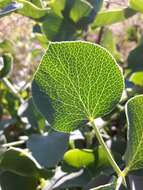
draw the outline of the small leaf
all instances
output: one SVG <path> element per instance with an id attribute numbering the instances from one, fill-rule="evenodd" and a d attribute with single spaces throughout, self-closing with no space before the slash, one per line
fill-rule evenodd
<path id="1" fill-rule="evenodd" d="M 141 0 L 129 0 L 129 6 L 133 9 L 135 10 L 143 13 L 143 1 Z"/>
<path id="2" fill-rule="evenodd" d="M 90 118 L 95 118 L 103 116 L 111 111 L 116 105 L 119 101 L 121 97 L 122 93 L 124 87 L 123 76 L 121 72 L 114 59 L 108 51 L 101 47 L 101 46 L 86 42 L 63 42 L 61 43 L 50 43 L 48 50 L 43 58 L 41 63 L 34 77 L 32 88 L 32 92 L 34 101 L 38 108 L 41 112 L 51 124 L 53 128 L 60 131 L 69 132 L 77 129 L 80 124 L 84 121 L 90 120 Z"/>
<path id="3" fill-rule="evenodd" d="M 64 155 L 64 161 L 73 167 L 78 168 L 80 168 L 88 166 L 94 163 L 95 162 L 95 158 L 93 150 L 89 149 L 74 149 L 67 151 Z"/>
<path id="4" fill-rule="evenodd" d="M 142 147 L 143 141 L 143 101 L 143 95 L 139 95 L 129 100 L 126 106 L 126 113 L 128 121 L 128 135 L 127 150 L 125 155 L 126 165 L 127 166 L 125 170 L 126 172 L 143 168 L 143 153 L 142 155 L 143 149 L 143 145 Z"/>
<path id="5" fill-rule="evenodd" d="M 13 2 L 9 4 L 1 10 L 0 8 L 0 17 L 1 17 L 15 11 L 22 8 L 22 4 Z"/>
<path id="6" fill-rule="evenodd" d="M 62 158 L 64 154 L 67 149 L 69 136 L 66 134 L 55 132 L 46 136 L 38 135 L 32 135 L 29 139 L 27 143 L 27 147 L 29 148 L 32 153 L 32 154 L 41 165 L 47 168 L 49 167 L 53 167 L 58 164 L 58 163 Z"/>
<path id="7" fill-rule="evenodd" d="M 39 181 L 36 179 L 32 177 L 26 177 L 20 176 L 10 172 L 5 172 L 0 175 L 0 185 L 1 183 L 2 190 L 20 190 L 18 189 L 23 190 L 36 190 L 38 186 Z"/>
<path id="8" fill-rule="evenodd" d="M 101 45 L 107 49 L 107 51 L 108 49 L 111 54 L 112 52 L 112 55 L 117 59 L 115 60 L 119 60 L 121 59 L 121 55 L 120 54 L 117 50 L 116 43 L 116 39 L 112 31 L 113 30 L 111 30 L 107 28 L 106 29 L 105 27 L 104 34 L 101 41 Z"/>
<path id="9" fill-rule="evenodd" d="M 96 17 L 94 22 L 91 24 L 92 28 L 100 27 L 101 26 L 110 25 L 116 23 L 121 22 L 130 17 L 136 14 L 136 11 L 133 10 L 129 8 L 125 8 L 123 9 L 115 10 L 103 11 L 99 12 Z"/>
<path id="10" fill-rule="evenodd" d="M 139 86 L 143 86 L 143 72 L 141 71 L 137 72 L 136 72 L 132 74 L 129 80 L 130 81 L 134 83 L 134 84 Z"/>
<path id="11" fill-rule="evenodd" d="M 142 51 L 143 53 L 143 43 L 141 43 L 141 44 L 131 51 L 128 57 L 128 68 L 131 69 L 132 72 L 138 71 L 142 70 L 143 72 L 143 63 L 142 65 L 143 56 Z"/>
<path id="12" fill-rule="evenodd" d="M 10 148 L 10 149 L 6 151 L 3 155 L 3 157 L 0 164 L 0 168 L 5 171 L 13 172 L 13 173 L 24 176 L 31 176 L 38 177 L 39 175 L 40 170 L 41 172 L 41 167 L 31 155 L 25 151 L 21 149 L 17 148 Z"/>
<path id="13" fill-rule="evenodd" d="M 50 6 L 54 13 L 55 12 L 58 16 L 62 17 L 62 12 L 65 8 L 66 4 L 66 0 L 59 0 L 61 1 L 57 0 L 53 0 L 50 4 Z"/>
<path id="14" fill-rule="evenodd" d="M 13 60 L 12 56 L 9 54 L 5 54 L 1 57 L 0 58 L 0 79 L 1 79 L 7 76 L 10 72 L 12 68 Z"/>
<path id="15" fill-rule="evenodd" d="M 90 149 L 74 149 L 67 151 L 64 155 L 64 160 L 68 165 L 74 167 L 72 168 L 77 168 L 77 169 L 85 167 L 90 167 L 92 170 L 93 164 L 94 166 L 95 173 L 100 170 L 104 168 L 109 168 L 110 166 L 110 164 L 106 155 L 102 147 L 99 147 L 94 150 Z"/>
<path id="16" fill-rule="evenodd" d="M 84 17 L 88 16 L 91 11 L 92 11 L 93 7 L 92 8 L 91 4 L 84 0 L 75 0 L 70 12 L 70 16 L 75 23 L 79 21 L 82 17 Z"/>
<path id="17" fill-rule="evenodd" d="M 16 0 L 16 2 L 21 3 L 23 5 L 22 9 L 21 9 L 17 11 L 18 13 L 31 18 L 36 19 L 40 19 L 40 18 L 45 16 L 49 11 L 49 8 L 43 9 L 36 6 L 32 3 L 28 1 L 24 0 Z"/>

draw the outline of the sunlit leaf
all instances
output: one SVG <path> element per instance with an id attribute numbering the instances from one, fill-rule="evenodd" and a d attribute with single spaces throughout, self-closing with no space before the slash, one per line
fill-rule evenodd
<path id="1" fill-rule="evenodd" d="M 87 1 L 83 0 L 76 0 L 73 5 L 70 11 L 70 16 L 74 22 L 80 21 L 79 20 L 83 17 L 84 17 L 88 16 L 90 12 L 91 12 L 93 8 Z"/>
<path id="2" fill-rule="evenodd" d="M 41 63 L 34 77 L 32 86 L 32 90 L 33 96 L 35 103 L 41 112 L 51 124 L 53 128 L 60 131 L 69 132 L 74 130 L 84 121 L 99 117 L 104 115 L 110 112 L 120 100 L 124 86 L 122 74 L 114 59 L 109 52 L 100 46 L 91 43 L 83 42 L 64 42 L 60 43 L 50 43 L 48 50 L 43 58 Z"/>
<path id="3" fill-rule="evenodd" d="M 136 72 L 132 74 L 129 80 L 130 81 L 134 83 L 136 85 L 143 86 L 143 72 L 141 71 L 137 72 Z"/>
<path id="4" fill-rule="evenodd" d="M 141 0 L 129 0 L 129 4 L 131 8 L 135 10 L 143 13 L 143 1 Z"/>

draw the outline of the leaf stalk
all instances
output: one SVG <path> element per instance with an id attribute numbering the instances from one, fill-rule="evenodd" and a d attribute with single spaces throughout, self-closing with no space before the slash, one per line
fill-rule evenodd
<path id="1" fill-rule="evenodd" d="M 96 127 L 94 119 L 90 120 L 90 122 L 95 132 L 97 138 L 100 144 L 105 152 L 110 163 L 116 173 L 117 173 L 118 177 L 118 178 L 122 178 L 122 180 L 121 180 L 124 185 L 125 186 L 126 186 L 126 182 L 124 172 L 122 172 L 117 164 L 114 159 L 109 149 L 104 141 L 98 128 Z"/>

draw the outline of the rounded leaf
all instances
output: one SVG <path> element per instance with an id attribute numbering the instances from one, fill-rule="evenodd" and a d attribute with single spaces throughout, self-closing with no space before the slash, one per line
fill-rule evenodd
<path id="1" fill-rule="evenodd" d="M 112 110 L 120 100 L 124 86 L 123 77 L 122 73 L 114 58 L 112 56 L 107 50 L 98 45 L 92 43 L 77 41 L 79 42 L 70 42 L 50 43 L 47 51 L 44 56 L 38 69 L 34 77 L 32 86 L 32 90 L 34 101 L 37 106 L 41 112 L 51 124 L 53 128 L 59 131 L 68 132 L 72 131 L 79 127 L 82 122 L 103 116 L 108 113 L 112 111 Z"/>

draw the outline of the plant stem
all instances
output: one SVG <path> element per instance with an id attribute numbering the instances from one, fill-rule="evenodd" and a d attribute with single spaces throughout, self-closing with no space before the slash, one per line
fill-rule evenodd
<path id="1" fill-rule="evenodd" d="M 11 147 L 12 146 L 16 146 L 22 144 L 23 144 L 27 141 L 23 140 L 21 140 L 19 141 L 13 142 L 1 145 L 3 148 Z"/>
<path id="2" fill-rule="evenodd" d="M 19 94 L 17 90 L 10 82 L 7 78 L 3 78 L 2 81 L 7 88 L 8 86 L 8 88 L 13 94 L 19 98 L 21 102 L 25 102 L 24 101 L 20 95 Z"/>
<path id="3" fill-rule="evenodd" d="M 110 151 L 104 141 L 102 137 L 98 128 L 96 127 L 94 119 L 91 119 L 90 121 L 93 128 L 95 132 L 97 138 L 100 144 L 105 152 L 108 159 L 115 172 L 117 173 L 118 177 L 124 178 L 123 179 L 123 183 L 126 187 L 126 183 L 124 173 L 122 172 L 117 164 L 114 159 Z"/>

